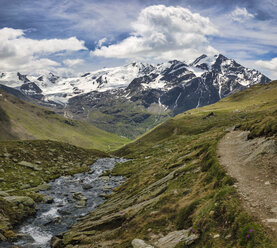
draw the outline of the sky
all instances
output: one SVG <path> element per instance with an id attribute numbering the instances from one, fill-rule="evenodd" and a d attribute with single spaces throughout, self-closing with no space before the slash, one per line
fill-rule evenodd
<path id="1" fill-rule="evenodd" d="M 63 76 L 71 76 L 107 67 L 119 66 L 135 61 L 139 61 L 147 63 L 156 63 L 176 59 L 189 63 L 202 54 L 212 55 L 220 53 L 235 60 L 245 66 L 259 70 L 272 79 L 277 79 L 277 0 L 147 0 L 20 0 L 0 0 L 0 72 L 17 71 L 28 74 L 35 74 L 46 73 L 50 71 Z"/>

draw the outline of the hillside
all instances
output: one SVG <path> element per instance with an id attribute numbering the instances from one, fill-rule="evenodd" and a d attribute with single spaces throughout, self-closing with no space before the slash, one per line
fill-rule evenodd
<path id="1" fill-rule="evenodd" d="M 28 103 L 8 94 L 1 90 L 0 95 L 0 140 L 35 139 L 46 140 L 53 140 L 65 142 L 82 147 L 104 150 L 112 150 L 117 148 L 128 142 L 127 138 L 120 137 L 102 130 L 86 122 L 76 121 L 62 117 L 54 112 Z"/>
<path id="2" fill-rule="evenodd" d="M 244 131 L 249 130 L 248 139 L 255 139 L 262 136 L 269 137 L 276 142 L 277 124 L 277 81 L 264 85 L 255 85 L 246 90 L 223 99 L 218 103 L 201 108 L 190 110 L 167 121 L 135 141 L 114 152 L 115 155 L 132 159 L 119 165 L 112 171 L 112 175 L 123 175 L 129 179 L 111 195 L 106 202 L 89 215 L 84 217 L 67 232 L 57 238 L 61 247 L 76 247 L 89 248 L 92 244 L 96 247 L 130 247 L 137 244 L 150 244 L 155 247 L 250 247 L 265 248 L 276 247 L 276 233 L 252 214 L 251 210 L 245 207 L 236 188 L 236 180 L 228 175 L 218 159 L 217 150 L 218 143 L 229 131 L 234 129 Z M 267 156 L 267 150 L 258 156 Z"/>

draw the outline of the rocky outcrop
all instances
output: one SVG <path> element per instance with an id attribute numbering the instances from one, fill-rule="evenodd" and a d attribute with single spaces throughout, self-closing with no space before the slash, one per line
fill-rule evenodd
<path id="1" fill-rule="evenodd" d="M 132 244 L 133 248 L 173 248 L 178 244 L 181 242 L 185 245 L 187 246 L 192 244 L 199 238 L 199 234 L 195 233 L 192 232 L 192 228 L 186 230 L 174 231 L 169 233 L 165 236 L 159 239 L 158 241 L 154 242 L 154 246 L 147 244 L 144 240 L 138 239 L 133 239 Z"/>
<path id="2" fill-rule="evenodd" d="M 37 165 L 26 161 L 22 161 L 17 164 L 31 169 L 37 171 L 41 171 L 41 168 Z"/>
<path id="3" fill-rule="evenodd" d="M 4 201 L 5 200 L 10 203 L 13 204 L 18 205 L 16 206 L 21 206 L 35 208 L 35 203 L 33 199 L 29 197 L 23 196 L 6 196 L 8 197 L 4 197 Z"/>
<path id="4" fill-rule="evenodd" d="M 154 248 L 153 246 L 149 245 L 144 241 L 140 239 L 134 239 L 132 242 L 132 244 L 133 248 Z"/>
<path id="5" fill-rule="evenodd" d="M 191 232 L 191 229 L 186 229 L 188 230 L 183 230 L 171 232 L 169 233 L 164 237 L 158 240 L 155 244 L 156 247 L 159 248 L 174 248 L 178 243 L 183 242 L 184 242 L 185 245 L 189 245 L 193 243 L 199 238 L 199 234 Z"/>

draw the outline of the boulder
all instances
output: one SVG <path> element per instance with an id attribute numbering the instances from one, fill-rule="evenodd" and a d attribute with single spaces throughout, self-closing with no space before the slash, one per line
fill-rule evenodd
<path id="1" fill-rule="evenodd" d="M 37 186 L 29 190 L 37 192 L 40 191 L 45 191 L 50 189 L 51 187 L 51 185 L 46 183 L 44 183 L 42 184 Z"/>
<path id="2" fill-rule="evenodd" d="M 191 233 L 191 229 L 186 229 L 188 230 L 183 230 L 171 232 L 166 235 L 166 236 L 159 239 L 155 244 L 158 248 L 174 248 L 178 243 L 183 242 L 187 245 L 189 245 L 195 242 L 199 237 L 199 235 L 195 233 Z"/>
<path id="3" fill-rule="evenodd" d="M 51 241 L 51 247 L 54 248 L 60 248 L 65 246 L 63 246 L 63 242 L 60 238 L 56 237 L 53 237 Z"/>
<path id="4" fill-rule="evenodd" d="M 4 197 L 4 201 L 5 200 L 10 203 L 18 205 L 22 204 L 22 205 L 30 207 L 34 207 L 35 205 L 35 203 L 33 199 L 29 197 L 25 196 L 6 196 L 8 197 Z"/>
<path id="5" fill-rule="evenodd" d="M 8 153 L 4 153 L 3 156 L 7 158 L 10 158 L 12 155 Z"/>
<path id="6" fill-rule="evenodd" d="M 86 200 L 81 200 L 77 202 L 77 207 L 80 208 L 87 206 L 86 205 Z"/>
<path id="7" fill-rule="evenodd" d="M 83 189 L 86 190 L 91 189 L 93 186 L 91 184 L 83 183 L 82 186 Z"/>
<path id="8" fill-rule="evenodd" d="M 0 191 L 0 197 L 8 197 L 10 195 L 8 193 L 4 191 Z"/>
<path id="9" fill-rule="evenodd" d="M 72 196 L 75 200 L 81 201 L 85 201 L 88 199 L 84 196 L 83 195 L 81 192 L 74 192 L 73 191 Z"/>
<path id="10" fill-rule="evenodd" d="M 17 164 L 19 165 L 32 169 L 36 171 L 41 171 L 41 169 L 38 165 L 30 163 L 31 162 L 24 161 L 22 161 Z"/>
<path id="11" fill-rule="evenodd" d="M 133 248 L 154 248 L 153 246 L 149 245 L 144 241 L 140 239 L 134 239 L 131 244 L 132 244 Z"/>
<path id="12" fill-rule="evenodd" d="M 54 201 L 53 197 L 48 195 L 44 195 L 42 201 L 43 203 L 50 204 L 54 202 Z"/>

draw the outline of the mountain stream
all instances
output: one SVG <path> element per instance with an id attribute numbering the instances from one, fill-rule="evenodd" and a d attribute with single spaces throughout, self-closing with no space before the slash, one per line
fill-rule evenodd
<path id="1" fill-rule="evenodd" d="M 12 244 L 8 244 L 4 247 L 12 247 L 15 245 L 21 248 L 49 248 L 51 239 L 54 236 L 60 233 L 64 232 L 78 220 L 78 218 L 83 216 L 94 210 L 94 209 L 105 201 L 104 195 L 111 193 L 113 188 L 117 187 L 124 182 L 124 178 L 120 176 L 101 176 L 105 171 L 110 170 L 114 167 L 116 163 L 125 162 L 125 159 L 117 158 L 106 158 L 102 159 L 98 159 L 95 163 L 91 165 L 91 172 L 75 174 L 74 176 L 63 176 L 50 183 L 51 189 L 41 192 L 54 198 L 52 203 L 38 204 L 36 216 L 30 218 L 20 226 L 18 232 L 25 234 L 23 238 Z"/>

